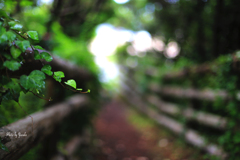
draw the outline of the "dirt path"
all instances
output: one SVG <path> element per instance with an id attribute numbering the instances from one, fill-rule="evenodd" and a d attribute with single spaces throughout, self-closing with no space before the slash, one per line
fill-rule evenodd
<path id="1" fill-rule="evenodd" d="M 196 160 L 201 159 L 198 152 L 190 147 L 178 142 L 175 138 L 164 131 L 164 132 L 159 131 L 159 127 L 153 126 L 143 126 L 145 127 L 138 126 L 137 121 L 134 125 L 134 120 L 137 119 L 136 117 L 129 120 L 129 111 L 124 104 L 115 101 L 106 105 L 100 113 L 95 122 L 95 127 L 101 152 L 100 154 L 96 155 L 96 160 Z"/>

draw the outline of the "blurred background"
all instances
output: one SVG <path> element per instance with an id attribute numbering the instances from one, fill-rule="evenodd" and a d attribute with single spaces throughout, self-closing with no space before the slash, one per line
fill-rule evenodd
<path id="1" fill-rule="evenodd" d="M 75 115 L 74 122 L 64 124 L 60 132 L 62 139 L 58 144 L 59 151 L 64 155 L 65 151 L 62 148 L 72 133 L 87 132 L 91 139 L 87 146 L 83 146 L 77 153 L 79 159 L 89 160 L 93 159 L 120 160 L 165 160 L 230 159 L 235 160 L 240 159 L 239 105 L 240 99 L 240 80 L 239 76 L 240 40 L 240 1 L 234 0 L 97 0 L 0 0 L 0 8 L 7 11 L 13 17 L 21 22 L 25 30 L 34 30 L 38 32 L 40 39 L 38 44 L 55 56 L 68 61 L 92 73 L 97 79 L 86 84 L 77 84 L 82 88 L 91 90 L 92 105 L 88 109 Z M 13 102 L 0 105 L 0 128 L 25 116 L 24 112 Z M 23 107 L 29 114 L 41 110 L 45 102 L 31 94 L 21 94 L 20 101 Z M 44 159 L 41 151 L 44 145 L 39 144 L 20 159 Z M 72 95 L 67 90 L 66 96 Z M 61 88 L 55 92 L 62 92 Z"/>

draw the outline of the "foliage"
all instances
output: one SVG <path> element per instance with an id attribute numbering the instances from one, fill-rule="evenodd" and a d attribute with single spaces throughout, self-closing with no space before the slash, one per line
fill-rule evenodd
<path id="1" fill-rule="evenodd" d="M 66 128 L 70 127 L 75 128 L 77 134 L 86 126 L 90 124 L 90 118 L 94 115 L 97 108 L 99 97 L 98 95 L 100 84 L 97 78 L 98 69 L 94 61 L 94 57 L 89 53 L 88 48 L 90 39 L 94 36 L 94 32 L 96 25 L 103 22 L 113 14 L 111 4 L 104 1 L 93 0 L 91 1 L 77 1 L 73 0 L 67 1 L 61 1 L 55 0 L 52 4 L 41 4 L 41 1 L 35 1 L 23 0 L 19 1 L 9 0 L 4 1 L 0 0 L 0 47 L 1 51 L 0 56 L 0 98 L 2 102 L 0 109 L 0 127 L 6 125 L 15 121 L 27 114 L 29 114 L 41 109 L 45 104 L 42 99 L 51 100 L 43 95 L 48 95 L 45 90 L 45 82 L 48 86 L 48 81 L 44 82 L 46 77 L 52 77 L 56 82 L 52 92 L 56 92 L 58 96 L 61 92 L 61 98 L 57 97 L 53 97 L 56 103 L 73 94 L 73 92 L 90 93 L 89 89 L 85 92 L 81 92 L 80 85 L 83 89 L 92 88 L 93 93 L 89 95 L 96 103 L 88 108 L 89 111 L 80 116 L 80 111 L 71 117 L 75 121 L 66 121 Z M 41 69 L 30 71 L 29 74 L 12 77 L 12 73 L 22 73 L 21 70 L 26 61 L 25 57 L 34 54 L 34 61 L 39 62 L 43 61 L 52 62 L 52 57 L 49 53 L 44 51 L 44 49 L 81 67 L 89 70 L 94 78 L 89 82 L 81 81 L 77 84 L 73 79 L 67 80 L 63 72 L 59 71 L 53 72 L 51 65 L 43 63 Z M 31 151 L 24 157 L 27 159 L 28 155 L 40 155 L 38 156 L 29 156 L 33 159 L 41 156 L 39 148 Z M 68 138 L 72 136 L 71 131 L 63 130 L 64 134 L 66 134 Z M 23 110 L 17 108 L 20 103 Z M 78 123 L 80 127 L 76 127 L 75 123 Z M 48 105 L 55 102 L 49 102 Z M 81 120 L 75 118 L 78 116 Z"/>
<path id="2" fill-rule="evenodd" d="M 0 136 L 0 148 L 3 150 L 8 152 L 9 151 L 7 147 L 3 144 L 2 145 L 1 138 Z"/>
<path id="3" fill-rule="evenodd" d="M 74 38 L 76 39 L 71 38 L 65 34 L 63 33 L 62 28 L 58 23 L 53 23 L 52 29 L 53 33 L 53 38 L 52 36 L 53 41 L 52 43 L 53 49 L 53 53 L 64 59 L 68 59 L 69 60 L 73 63 L 78 64 L 84 68 L 85 68 L 94 73 L 98 73 L 99 72 L 97 67 L 95 63 L 92 63 L 94 59 L 93 55 L 88 51 L 88 43 L 82 39 L 80 38 Z"/>
<path id="4" fill-rule="evenodd" d="M 14 78 L 9 76 L 9 71 L 18 71 L 25 62 L 23 54 L 31 54 L 32 51 L 34 52 L 34 58 L 36 61 L 43 60 L 50 62 L 53 60 L 52 56 L 46 52 L 41 52 L 40 54 L 38 49 L 44 49 L 40 46 L 34 46 L 33 43 L 39 42 L 39 37 L 37 31 L 26 31 L 21 28 L 23 28 L 20 22 L 10 17 L 4 10 L 0 10 L 0 17 L 1 15 L 0 24 L 0 47 L 1 51 L 0 56 L 1 61 L 0 64 L 0 103 L 9 103 L 12 99 L 20 105 L 19 100 L 20 94 L 21 92 L 26 93 L 30 92 L 39 97 L 43 94 L 43 90 L 45 87 L 45 81 L 46 77 L 45 74 L 53 77 L 56 81 L 61 82 L 64 77 L 64 73 L 60 71 L 54 72 L 51 71 L 51 66 L 47 64 L 43 66 L 41 70 L 34 70 L 28 75 L 22 74 L 19 78 Z M 81 92 L 82 89 L 77 88 L 72 84 L 77 83 L 72 79 L 65 83 L 65 84 L 73 87 L 75 91 Z M 0 148 L 7 151 L 7 148 L 0 142 Z M 32 50 L 30 53 L 26 50 Z M 90 93 L 89 89 L 86 93 Z"/>
<path id="5" fill-rule="evenodd" d="M 1 49 L 2 50 L 1 57 L 2 62 L 1 63 L 2 68 L 1 73 L 5 68 L 12 71 L 16 71 L 20 69 L 22 63 L 24 63 L 24 59 L 21 55 L 21 53 L 25 53 L 30 46 L 34 52 L 34 59 L 37 60 L 43 59 L 47 61 L 47 62 L 51 62 L 53 58 L 49 53 L 45 52 L 40 53 L 34 46 L 30 44 L 30 42 L 39 40 L 37 31 L 29 31 L 25 32 L 20 29 L 22 29 L 22 25 L 16 23 L 16 21 L 8 16 L 7 13 L 2 10 L 1 12 L 2 16 L 0 29 L 1 31 L 1 42 L 2 46 Z M 20 93 L 22 90 L 25 94 L 29 91 L 35 91 L 39 92 L 46 86 L 44 81 L 46 77 L 45 74 L 52 76 L 51 65 L 44 65 L 41 70 L 36 70 L 32 71 L 29 75 L 23 75 L 18 79 L 14 79 L 7 76 L 1 75 L 1 96 L 0 102 L 7 100 L 15 100 L 17 103 L 19 100 Z M 61 80 L 64 76 L 64 73 L 60 71 L 54 72 L 53 77 L 56 81 L 61 82 Z M 8 71 L 6 69 L 6 75 L 8 75 Z M 42 47 L 36 46 L 38 49 Z M 72 81 L 76 83 L 73 79 Z M 10 51 L 11 55 L 9 53 Z"/>

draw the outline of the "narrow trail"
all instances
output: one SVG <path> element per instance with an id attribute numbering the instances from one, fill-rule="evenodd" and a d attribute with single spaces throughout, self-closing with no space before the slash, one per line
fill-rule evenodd
<path id="1" fill-rule="evenodd" d="M 137 128 L 134 124 L 129 121 L 129 114 L 128 110 L 125 104 L 114 101 L 104 106 L 99 115 L 94 122 L 96 132 L 101 152 L 94 158 L 97 160 L 197 160 L 203 159 L 199 155 L 199 151 L 194 150 L 190 147 L 178 142 L 174 137 L 166 134 L 166 132 L 160 132 L 158 128 L 150 126 L 150 127 Z"/>

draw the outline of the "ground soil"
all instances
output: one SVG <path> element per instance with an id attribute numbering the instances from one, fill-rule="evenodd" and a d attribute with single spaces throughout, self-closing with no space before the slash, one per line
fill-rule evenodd
<path id="1" fill-rule="evenodd" d="M 131 109 L 127 104 L 117 101 L 112 101 L 114 102 L 109 103 L 104 106 L 99 114 L 99 116 L 95 119 L 94 124 L 96 132 L 97 142 L 100 152 L 94 156 L 96 160 L 197 160 L 204 159 L 201 152 L 191 146 L 185 144 L 177 137 L 173 135 L 168 131 L 164 128 L 155 124 L 146 125 L 142 126 L 137 120 L 136 122 L 130 117 L 136 115 L 147 119 L 143 115 Z"/>

